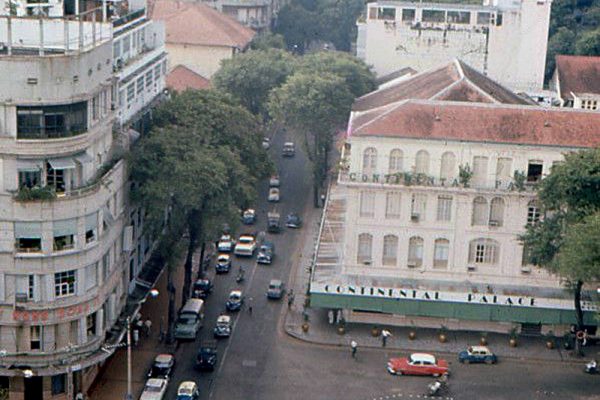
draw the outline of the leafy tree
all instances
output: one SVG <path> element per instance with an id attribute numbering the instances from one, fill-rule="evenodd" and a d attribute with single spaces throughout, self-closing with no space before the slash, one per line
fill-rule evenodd
<path id="1" fill-rule="evenodd" d="M 186 247 L 184 288 L 182 294 L 183 301 L 187 300 L 190 292 L 192 276 L 192 256 L 199 245 L 223 223 L 236 224 L 239 207 L 246 207 L 256 197 L 255 188 L 257 179 L 270 171 L 270 165 L 261 146 L 260 131 L 255 117 L 228 97 L 209 91 L 187 91 L 177 95 L 157 109 L 154 128 L 138 142 L 131 156 L 132 180 L 137 183 L 132 196 L 146 212 L 146 226 L 152 236 L 160 238 L 161 253 L 172 252 L 184 232 L 188 233 Z M 169 316 L 168 337 L 172 338 L 172 325 L 174 318 L 174 286 L 169 282 Z"/>
<path id="2" fill-rule="evenodd" d="M 347 53 L 334 51 L 322 51 L 324 52 L 312 53 L 305 56 L 300 60 L 299 71 L 309 74 L 333 74 L 343 79 L 352 94 L 356 97 L 358 97 L 376 89 L 375 76 L 364 62 L 353 56 Z"/>
<path id="3" fill-rule="evenodd" d="M 600 197 L 598 193 L 600 189 L 600 149 L 593 149 L 565 155 L 565 161 L 553 167 L 551 173 L 540 184 L 538 193 L 540 205 L 545 216 L 541 221 L 528 227 L 526 233 L 520 237 L 527 251 L 529 261 L 563 277 L 574 294 L 577 325 L 580 330 L 584 324 L 581 304 L 581 293 L 584 283 L 600 278 L 600 266 L 595 260 L 594 248 L 590 240 L 600 235 L 600 231 L 593 232 L 599 225 Z M 592 246 L 589 254 L 581 254 L 573 259 L 573 254 L 584 245 Z M 584 232 L 586 237 L 577 237 Z"/>
<path id="4" fill-rule="evenodd" d="M 270 32 L 263 32 L 255 36 L 250 44 L 250 48 L 254 50 L 259 50 L 280 49 L 282 50 L 286 48 L 285 40 L 283 36 L 279 34 L 275 34 Z"/>
<path id="5" fill-rule="evenodd" d="M 580 38 L 576 41 L 575 45 L 576 53 L 580 55 L 595 56 L 600 56 L 600 28 L 595 30 L 586 32 L 582 34 Z"/>
<path id="6" fill-rule="evenodd" d="M 272 89 L 281 86 L 294 70 L 296 62 L 293 56 L 282 50 L 271 49 L 267 50 L 251 51 L 229 60 L 224 61 L 221 68 L 212 78 L 216 89 L 228 93 L 235 98 L 243 105 L 254 114 L 266 117 L 266 105 L 269 93 Z"/>
<path id="7" fill-rule="evenodd" d="M 291 76 L 285 84 L 271 93 L 269 104 L 269 109 L 272 116 L 297 135 L 304 145 L 309 159 L 313 165 L 313 174 L 314 204 L 318 207 L 319 189 L 325 180 L 328 166 L 328 157 L 335 134 L 345 125 L 354 98 L 345 81 L 340 77 L 330 74 L 314 74 L 298 73 Z"/>
<path id="8" fill-rule="evenodd" d="M 554 72 L 555 66 L 555 56 L 563 54 L 566 55 L 574 53 L 575 48 L 574 44 L 576 39 L 575 33 L 566 27 L 560 27 L 556 33 L 549 38 L 548 45 L 546 67 L 546 75 L 549 79 Z"/>
<path id="9" fill-rule="evenodd" d="M 322 32 L 321 40 L 331 42 L 337 50 L 349 52 L 351 50 L 352 44 L 356 39 L 357 32 L 356 21 L 364 10 L 364 2 L 361 0 L 319 0 L 319 6 L 318 21 L 320 25 L 320 32 Z"/>
<path id="10" fill-rule="evenodd" d="M 308 10 L 301 6 L 292 2 L 283 6 L 278 15 L 277 22 L 274 28 L 274 32 L 283 36 L 288 49 L 293 51 L 298 54 L 303 54 L 310 43 L 320 37 L 319 27 L 317 23 L 317 16 L 316 12 Z"/>

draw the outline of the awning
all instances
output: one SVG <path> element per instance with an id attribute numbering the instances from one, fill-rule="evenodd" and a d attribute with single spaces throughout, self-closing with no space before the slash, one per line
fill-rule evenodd
<path id="1" fill-rule="evenodd" d="M 18 171 L 29 172 L 37 172 L 43 169 L 43 164 L 42 160 L 27 160 L 17 159 L 17 169 Z"/>
<path id="2" fill-rule="evenodd" d="M 16 239 L 23 238 L 42 238 L 42 228 L 40 222 L 14 222 L 14 234 Z"/>
<path id="3" fill-rule="evenodd" d="M 74 160 L 71 158 L 60 158 L 58 159 L 52 159 L 48 160 L 48 162 L 54 170 L 74 169 L 76 166 Z"/>
<path id="4" fill-rule="evenodd" d="M 90 154 L 84 152 L 75 156 L 75 160 L 81 164 L 84 164 L 89 163 L 93 161 L 93 157 L 89 155 Z"/>

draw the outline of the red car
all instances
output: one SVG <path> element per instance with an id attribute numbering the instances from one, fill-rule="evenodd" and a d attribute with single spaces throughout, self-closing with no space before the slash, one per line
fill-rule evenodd
<path id="1" fill-rule="evenodd" d="M 433 355 L 424 353 L 413 353 L 407 358 L 393 358 L 388 361 L 387 368 L 388 372 L 395 375 L 427 375 L 436 377 L 449 374 L 447 361 L 440 359 L 436 359 Z"/>

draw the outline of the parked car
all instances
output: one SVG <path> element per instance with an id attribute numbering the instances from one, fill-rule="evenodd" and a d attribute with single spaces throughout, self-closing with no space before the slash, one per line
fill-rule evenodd
<path id="1" fill-rule="evenodd" d="M 236 243 L 234 250 L 234 254 L 237 256 L 245 256 L 252 257 L 256 249 L 256 241 L 254 235 L 248 234 L 244 234 L 239 237 L 237 244 Z"/>
<path id="2" fill-rule="evenodd" d="M 302 219 L 301 218 L 298 214 L 294 213 L 290 213 L 287 217 L 286 221 L 286 225 L 287 227 L 296 229 L 301 227 L 302 223 Z"/>
<path id="3" fill-rule="evenodd" d="M 217 347 L 216 342 L 212 341 L 204 341 L 201 345 L 198 351 L 196 359 L 196 368 L 203 370 L 213 370 L 217 363 Z"/>
<path id="4" fill-rule="evenodd" d="M 217 248 L 219 252 L 222 252 L 227 253 L 232 251 L 233 249 L 234 243 L 232 238 L 229 234 L 226 234 L 222 235 L 217 244 Z"/>
<path id="5" fill-rule="evenodd" d="M 199 400 L 199 391 L 198 387 L 196 383 L 192 381 L 184 381 L 178 387 L 176 400 Z"/>
<path id="6" fill-rule="evenodd" d="M 272 211 L 273 212 L 268 212 L 267 216 L 268 222 L 267 227 L 267 231 L 271 233 L 276 233 L 280 232 L 281 228 L 280 221 L 280 215 L 278 212 Z"/>
<path id="7" fill-rule="evenodd" d="M 273 260 L 274 256 L 274 244 L 271 242 L 265 242 L 261 245 L 257 258 L 257 263 L 262 264 L 271 264 Z"/>
<path id="8" fill-rule="evenodd" d="M 229 311 L 239 311 L 242 307 L 244 300 L 242 293 L 240 290 L 234 290 L 230 292 L 228 299 L 226 303 L 226 309 Z"/>
<path id="9" fill-rule="evenodd" d="M 262 143 L 262 147 L 266 150 L 270 148 L 270 138 L 266 137 L 264 137 Z"/>
<path id="10" fill-rule="evenodd" d="M 242 216 L 242 220 L 243 224 L 247 225 L 251 225 L 255 223 L 256 221 L 256 211 L 253 209 L 247 209 L 243 212 Z"/>
<path id="11" fill-rule="evenodd" d="M 174 330 L 174 337 L 179 340 L 194 340 L 199 330 L 203 326 L 204 310 L 204 300 L 192 298 L 188 300 L 179 312 L 177 321 L 176 322 Z"/>
<path id="12" fill-rule="evenodd" d="M 279 202 L 280 200 L 280 192 L 278 188 L 274 187 L 269 189 L 268 200 L 270 202 Z"/>
<path id="13" fill-rule="evenodd" d="M 277 300 L 282 298 L 285 292 L 284 285 L 282 281 L 277 279 L 271 279 L 266 294 L 268 299 L 273 299 Z"/>
<path id="14" fill-rule="evenodd" d="M 279 187 L 280 185 L 280 179 L 278 175 L 272 175 L 269 181 L 269 187 Z"/>
<path id="15" fill-rule="evenodd" d="M 213 332 L 216 338 L 229 337 L 231 333 L 232 324 L 231 321 L 231 317 L 227 315 L 220 315 L 217 319 L 216 325 Z"/>
<path id="16" fill-rule="evenodd" d="M 285 157 L 293 157 L 295 154 L 295 146 L 293 142 L 285 142 L 283 147 L 282 154 Z"/>
<path id="17" fill-rule="evenodd" d="M 470 346 L 465 350 L 459 352 L 458 358 L 461 363 L 469 364 L 470 363 L 480 363 L 493 364 L 497 362 L 497 356 L 489 350 L 489 348 L 485 346 Z"/>
<path id="18" fill-rule="evenodd" d="M 164 397 L 166 392 L 168 381 L 167 379 L 159 378 L 152 378 L 147 380 L 142 393 L 139 400 L 162 400 Z"/>
<path id="19" fill-rule="evenodd" d="M 169 379 L 171 375 L 175 362 L 175 357 L 171 354 L 158 354 L 155 358 L 151 367 L 147 374 L 147 378 L 156 378 Z"/>
<path id="20" fill-rule="evenodd" d="M 387 368 L 388 372 L 397 375 L 428 375 L 436 377 L 449 374 L 448 363 L 442 359 L 436 359 L 436 357 L 430 354 L 422 353 L 412 353 L 409 357 L 399 358 L 393 358 L 388 361 Z"/>
<path id="21" fill-rule="evenodd" d="M 206 299 L 213 289 L 213 283 L 208 279 L 199 279 L 194 282 L 193 289 L 193 298 Z"/>
<path id="22" fill-rule="evenodd" d="M 227 254 L 219 254 L 217 258 L 217 263 L 216 261 L 215 269 L 216 273 L 227 273 L 230 271 L 231 267 L 231 259 L 229 255 Z"/>

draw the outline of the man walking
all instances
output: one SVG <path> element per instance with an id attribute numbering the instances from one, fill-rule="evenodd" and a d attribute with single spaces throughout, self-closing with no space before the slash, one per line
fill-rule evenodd
<path id="1" fill-rule="evenodd" d="M 357 347 L 358 345 L 356 341 L 352 340 L 350 346 L 351 344 L 352 357 L 355 358 L 356 358 Z"/>
<path id="2" fill-rule="evenodd" d="M 387 338 L 392 336 L 391 332 L 385 329 L 381 331 L 382 341 L 382 347 L 386 347 Z"/>

